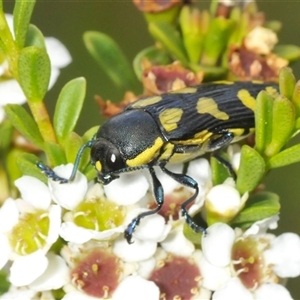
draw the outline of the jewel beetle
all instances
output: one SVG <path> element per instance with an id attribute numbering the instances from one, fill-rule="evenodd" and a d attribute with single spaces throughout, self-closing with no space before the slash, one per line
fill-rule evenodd
<path id="1" fill-rule="evenodd" d="M 132 103 L 121 113 L 107 120 L 99 129 L 95 136 L 80 148 L 75 161 L 73 170 L 69 179 L 61 178 L 49 167 L 38 161 L 37 165 L 46 176 L 62 183 L 67 183 L 74 179 L 83 151 L 87 148 L 91 148 L 91 164 L 96 167 L 98 181 L 103 184 L 108 184 L 119 177 L 119 174 L 148 168 L 151 177 L 154 195 L 157 205 L 155 209 L 140 214 L 131 221 L 124 233 L 126 240 L 131 244 L 133 232 L 142 218 L 159 212 L 164 202 L 164 193 L 162 185 L 156 175 L 154 166 L 158 166 L 163 172 L 181 184 L 194 190 L 193 195 L 181 204 L 181 213 L 188 225 L 196 232 L 206 232 L 204 228 L 196 224 L 188 212 L 187 207 L 194 201 L 198 194 L 198 183 L 188 175 L 171 172 L 166 166 L 167 163 L 180 163 L 187 162 L 204 154 L 210 152 L 233 173 L 231 166 L 218 155 L 219 151 L 253 132 L 255 125 L 254 118 L 255 100 L 258 93 L 263 90 L 273 94 L 279 89 L 275 83 L 246 82 L 222 82 L 207 83 L 192 87 L 188 87 L 164 94 L 142 98 Z"/>

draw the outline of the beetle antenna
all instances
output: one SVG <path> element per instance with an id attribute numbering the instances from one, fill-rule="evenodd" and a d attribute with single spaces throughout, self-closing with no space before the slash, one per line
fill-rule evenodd
<path id="1" fill-rule="evenodd" d="M 49 178 L 50 178 L 55 181 L 59 181 L 61 183 L 67 183 L 73 181 L 76 175 L 82 155 L 85 149 L 87 148 L 91 148 L 95 142 L 94 138 L 82 145 L 77 154 L 75 159 L 74 164 L 71 175 L 70 175 L 69 179 L 68 179 L 61 177 L 55 173 L 53 169 L 46 165 L 45 165 L 41 162 L 37 162 L 37 167 Z"/>

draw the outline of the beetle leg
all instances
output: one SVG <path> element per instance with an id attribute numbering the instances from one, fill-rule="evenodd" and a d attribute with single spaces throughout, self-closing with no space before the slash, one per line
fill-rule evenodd
<path id="1" fill-rule="evenodd" d="M 160 210 L 163 204 L 164 200 L 164 193 L 163 188 L 155 173 L 155 172 L 152 166 L 148 166 L 149 171 L 152 179 L 154 196 L 157 204 L 157 206 L 155 209 L 141 213 L 137 217 L 133 219 L 129 225 L 127 227 L 124 233 L 125 238 L 129 244 L 134 243 L 131 241 L 133 233 L 136 227 L 138 226 L 141 219 L 147 216 L 155 214 Z"/>
<path id="2" fill-rule="evenodd" d="M 55 181 L 58 181 L 63 184 L 70 182 L 74 179 L 83 153 L 86 148 L 91 148 L 95 141 L 94 139 L 93 139 L 82 145 L 78 152 L 75 160 L 73 169 L 69 179 L 68 179 L 61 177 L 55 173 L 53 169 L 46 165 L 45 165 L 41 162 L 37 162 L 37 167 L 49 178 Z"/>
<path id="3" fill-rule="evenodd" d="M 183 203 L 181 205 L 181 213 L 184 218 L 186 222 L 191 228 L 193 230 L 196 232 L 201 232 L 206 235 L 206 229 L 198 225 L 194 222 L 192 218 L 189 214 L 187 210 L 187 206 L 193 202 L 196 198 L 198 194 L 199 191 L 198 184 L 194 179 L 187 175 L 174 173 L 165 168 L 164 165 L 160 165 L 162 171 L 181 184 L 194 189 L 195 193 L 187 200 Z"/>
<path id="4" fill-rule="evenodd" d="M 209 145 L 208 146 L 208 150 L 206 151 L 213 151 L 212 156 L 216 158 L 228 171 L 231 176 L 236 180 L 236 174 L 230 162 L 220 156 L 220 151 L 226 147 L 232 142 L 234 138 L 234 134 L 230 132 L 226 132 L 226 133 L 215 139 L 211 141 Z"/>

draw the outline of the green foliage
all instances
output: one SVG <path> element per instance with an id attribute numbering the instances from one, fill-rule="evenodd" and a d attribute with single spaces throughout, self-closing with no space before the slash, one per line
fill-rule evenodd
<path id="1" fill-rule="evenodd" d="M 22 49 L 24 46 L 26 38 L 27 32 L 27 31 L 31 17 L 35 4 L 36 0 L 25 1 L 21 1 L 19 0 L 15 2 L 15 4 L 13 14 L 14 17 L 13 20 L 16 44 L 18 45 L 18 48 Z"/>
<path id="2" fill-rule="evenodd" d="M 277 214 L 280 209 L 279 198 L 276 194 L 268 192 L 263 192 L 256 194 L 252 195 L 248 200 L 244 208 L 229 224 L 234 227 L 247 228 L 257 221 L 259 221 Z"/>
<path id="3" fill-rule="evenodd" d="M 10 120 L 13 125 L 21 134 L 35 145 L 39 147 L 39 148 L 43 148 L 43 139 L 39 131 L 38 127 L 36 123 L 33 119 L 23 107 L 15 104 L 8 104 L 10 105 L 6 105 L 5 110 L 6 115 L 8 116 Z"/>
<path id="4" fill-rule="evenodd" d="M 170 53 L 184 65 L 187 65 L 188 61 L 187 54 L 185 50 L 183 42 L 180 36 L 178 31 L 170 24 L 166 22 L 162 21 L 152 21 L 149 25 L 149 31 L 153 37 L 159 41 Z"/>
<path id="5" fill-rule="evenodd" d="M 65 85 L 61 91 L 59 95 L 55 109 L 54 118 L 54 128 L 57 138 L 62 145 L 64 141 L 74 129 L 80 115 L 84 101 L 86 90 L 86 80 L 83 78 L 78 78 L 72 80 Z"/>
<path id="6" fill-rule="evenodd" d="M 110 78 L 114 83 L 116 85 L 121 88 L 125 91 L 127 90 L 138 91 L 137 82 L 131 67 L 122 51 L 116 43 L 108 36 L 102 33 L 92 31 L 84 33 L 84 42 L 89 52 Z"/>
<path id="7" fill-rule="evenodd" d="M 42 101 L 48 89 L 49 82 L 50 78 L 50 60 L 46 51 L 37 47 L 31 46 L 22 49 L 20 53 L 18 62 L 19 76 L 20 84 L 28 100 L 32 102 L 38 102 Z"/>
<path id="8" fill-rule="evenodd" d="M 237 175 L 236 187 L 238 191 L 243 195 L 246 191 L 250 192 L 254 190 L 260 182 L 262 178 L 265 173 L 265 162 L 258 152 L 252 148 L 246 145 L 242 146 L 240 166 Z"/>

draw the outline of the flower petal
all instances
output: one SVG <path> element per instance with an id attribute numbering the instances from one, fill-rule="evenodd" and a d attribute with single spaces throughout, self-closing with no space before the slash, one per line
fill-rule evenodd
<path id="1" fill-rule="evenodd" d="M 137 262 L 142 261 L 148 259 L 153 256 L 157 248 L 157 242 L 145 241 L 140 240 L 136 238 L 132 244 L 128 244 L 126 240 L 123 238 L 119 238 L 117 239 L 116 239 L 113 245 L 113 250 L 114 254 L 121 258 L 123 260 L 127 262 Z"/>
<path id="2" fill-rule="evenodd" d="M 1 82 L 0 85 L 0 105 L 3 106 L 6 104 L 22 104 L 26 102 L 26 97 L 23 92 L 17 81 L 13 79 L 9 79 L 11 80 L 6 80 Z"/>
<path id="3" fill-rule="evenodd" d="M 46 184 L 45 184 L 41 181 L 33 177 L 29 176 L 22 176 L 22 177 L 16 180 L 15 183 L 16 186 L 19 190 L 21 194 L 23 200 L 27 202 L 37 209 L 47 210 L 51 202 L 51 195 L 48 188 Z"/>
<path id="4" fill-rule="evenodd" d="M 145 279 L 137 275 L 132 275 L 127 277 L 122 281 L 114 292 L 111 300 L 125 300 L 123 299 L 138 300 L 142 299 L 145 300 L 150 300 L 159 299 L 160 293 L 159 289 L 154 282 Z"/>
<path id="5" fill-rule="evenodd" d="M 183 223 L 182 226 L 178 226 L 173 229 L 172 230 L 169 234 L 166 239 L 161 242 L 161 245 L 164 250 L 175 255 L 187 257 L 191 256 L 195 249 L 195 247 L 193 243 L 186 239 L 183 233 Z"/>
<path id="6" fill-rule="evenodd" d="M 63 68 L 70 64 L 72 60 L 72 58 L 69 52 L 65 46 L 57 39 L 53 37 L 46 37 L 45 40 L 46 49 L 50 59 L 51 63 L 52 66 L 58 68 Z"/>
<path id="7" fill-rule="evenodd" d="M 212 299 L 215 300 L 219 299 L 220 300 L 230 299 L 231 300 L 242 300 L 240 299 L 247 300 L 254 300 L 254 299 L 251 292 L 246 289 L 242 284 L 238 278 L 233 278 L 228 281 L 224 287 L 214 293 Z M 269 299 L 271 298 L 266 298 Z"/>
<path id="8" fill-rule="evenodd" d="M 59 236 L 59 232 L 61 224 L 61 212 L 62 210 L 60 206 L 56 205 L 51 205 L 49 209 L 49 214 L 48 214 L 50 222 L 48 234 L 46 242 L 47 242 L 48 246 L 50 246 L 54 243 L 55 243 Z"/>
<path id="9" fill-rule="evenodd" d="M 222 223 L 215 223 L 207 229 L 207 235 L 202 237 L 202 248 L 203 254 L 207 261 L 213 265 L 220 267 L 225 267 L 230 263 L 231 259 L 231 252 L 232 248 L 235 238 L 235 234 L 232 228 L 226 224 Z"/>
<path id="10" fill-rule="evenodd" d="M 78 170 L 76 176 L 72 182 L 65 184 L 61 184 L 57 182 L 50 179 L 48 181 L 49 188 L 55 202 L 64 208 L 71 210 L 75 208 L 84 198 L 87 191 L 88 185 L 86 177 L 80 172 Z M 73 164 L 68 164 L 66 165 L 62 165 L 54 168 L 54 171 L 60 176 L 64 178 L 68 178 L 73 170 Z"/>
<path id="11" fill-rule="evenodd" d="M 2 269 L 5 265 L 7 262 L 9 258 L 9 256 L 12 251 L 8 238 L 4 235 L 0 234 L 0 269 Z"/>
<path id="12" fill-rule="evenodd" d="M 4 202 L 1 208 L 0 209 L 0 232 L 4 232 L 2 233 L 8 232 L 18 223 L 19 219 L 19 213 L 18 208 L 16 204 L 16 200 L 12 199 L 13 198 L 9 198 L 4 201 Z"/>
<path id="13" fill-rule="evenodd" d="M 300 238 L 297 234 L 293 233 L 284 233 L 275 238 L 271 243 L 271 247 L 264 252 L 264 256 L 267 264 L 272 264 L 274 272 L 280 277 L 284 278 L 291 277 L 296 277 L 300 275 Z"/>
<path id="14" fill-rule="evenodd" d="M 120 174 L 120 178 L 113 181 L 109 184 L 104 186 L 105 193 L 108 199 L 120 205 L 127 205 L 134 204 L 140 200 L 144 197 L 149 187 L 149 184 L 146 178 L 142 172 L 136 172 L 132 173 Z"/>
<path id="15" fill-rule="evenodd" d="M 206 260 L 204 256 L 200 259 L 199 266 L 201 271 L 202 281 L 202 286 L 207 289 L 214 291 L 219 290 L 231 277 L 230 271 L 229 267 L 221 267 L 215 266 L 211 264 Z"/>
<path id="16" fill-rule="evenodd" d="M 71 242 L 79 244 L 82 244 L 92 239 L 93 236 L 91 231 L 76 225 L 72 222 L 63 222 L 61 226 L 59 234 L 66 241 Z"/>
<path id="17" fill-rule="evenodd" d="M 144 240 L 158 242 L 164 240 L 171 229 L 171 226 L 165 223 L 165 219 L 161 216 L 157 214 L 147 216 L 141 220 L 139 225 L 136 229 L 134 233 L 134 237 L 139 238 L 137 239 Z M 129 215 L 131 214 L 135 210 L 131 211 Z M 130 220 L 132 219 L 134 218 L 130 218 Z"/>
<path id="18" fill-rule="evenodd" d="M 292 300 L 292 298 L 290 294 L 287 289 L 283 286 L 275 283 L 267 283 L 262 285 L 254 292 L 255 294 L 255 299 L 263 299 L 282 300 Z"/>
<path id="19" fill-rule="evenodd" d="M 70 272 L 68 267 L 63 259 L 59 256 L 52 253 L 48 253 L 47 256 L 49 263 L 47 268 L 43 274 L 28 286 L 33 290 L 38 291 L 54 290 L 58 289 L 62 287 L 70 281 Z"/>
<path id="20" fill-rule="evenodd" d="M 26 256 L 20 256 L 15 259 L 10 269 L 10 275 L 9 279 L 12 284 L 16 286 L 23 286 L 27 285 L 31 283 L 44 273 L 48 265 L 48 260 L 41 249 L 35 252 Z"/>

